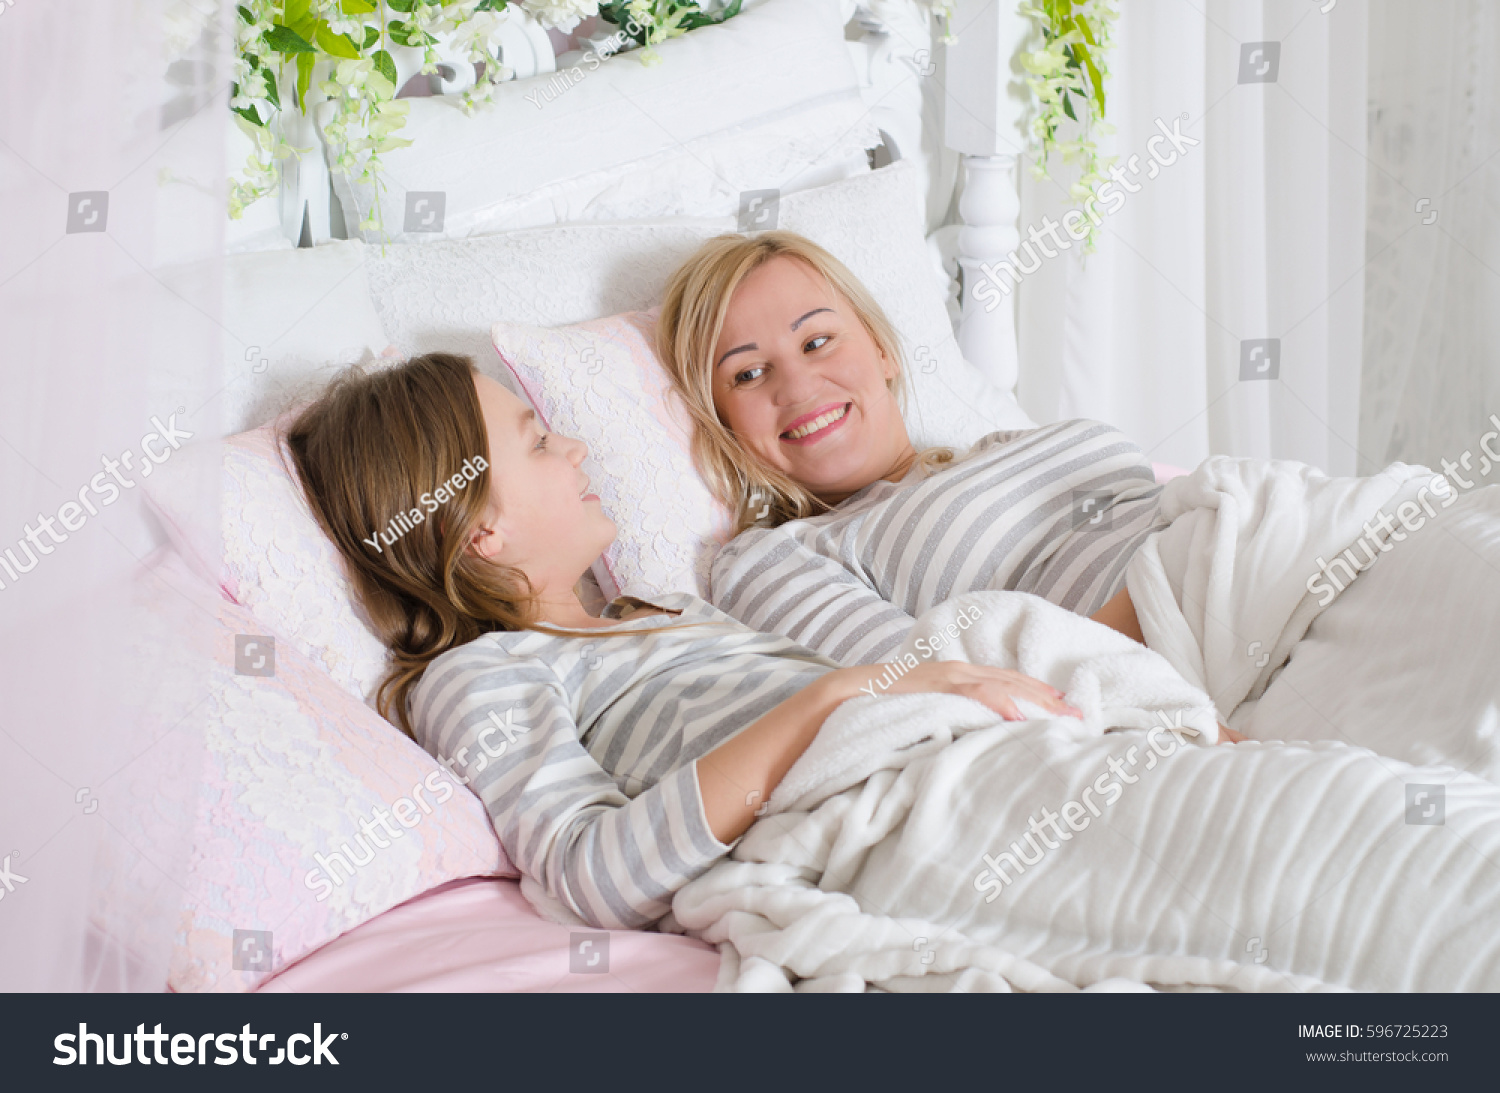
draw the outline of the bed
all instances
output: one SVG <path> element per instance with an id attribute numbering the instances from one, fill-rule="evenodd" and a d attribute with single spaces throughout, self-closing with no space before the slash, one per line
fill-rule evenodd
<path id="1" fill-rule="evenodd" d="M 1017 340 L 1012 310 L 975 301 L 976 270 L 1016 247 L 1016 184 L 1025 113 L 1010 64 L 1028 29 L 1012 5 L 957 3 L 958 42 L 943 46 L 915 3 L 761 0 L 730 21 L 659 45 L 661 64 L 645 69 L 628 54 L 607 59 L 539 111 L 525 97 L 583 63 L 575 42 L 542 32 L 516 11 L 496 43 L 517 78 L 491 110 L 466 119 L 453 106 L 465 62 L 450 58 L 433 94 L 410 98 L 412 148 L 389 154 L 383 195 L 329 164 L 314 103 L 303 137 L 313 149 L 285 169 L 282 193 L 232 229 L 225 268 L 222 439 L 194 444 L 150 479 L 148 496 L 167 543 L 149 565 L 161 585 L 198 599 L 217 621 L 219 646 L 206 761 L 170 985 L 176 991 L 553 990 L 708 990 L 725 981 L 718 951 L 703 941 L 670 933 L 601 931 L 549 921 L 537 913 L 477 799 L 371 709 L 385 656 L 352 600 L 332 548 L 313 523 L 276 440 L 276 424 L 340 366 L 438 350 L 460 351 L 532 404 L 550 428 L 588 441 L 602 504 L 622 531 L 590 574 L 588 598 L 687 590 L 701 595 L 729 519 L 692 472 L 686 423 L 653 362 L 651 325 L 666 277 L 700 242 L 719 233 L 773 225 L 747 218 L 747 194 L 773 197 L 776 226 L 804 233 L 833 252 L 871 289 L 904 337 L 911 383 L 906 416 L 915 442 L 963 447 L 994 430 L 1035 427 L 1015 398 Z M 1322 707 L 1343 702 L 1352 718 L 1412 708 L 1412 698 L 1388 693 L 1409 666 L 1373 663 L 1337 691 L 1317 640 L 1272 689 L 1255 649 L 1233 653 L 1264 671 L 1236 726 L 1265 741 L 1290 731 L 1313 740 Z M 1363 627 L 1391 606 L 1378 586 L 1313 635 Z M 1470 723 L 1487 693 L 1475 677 L 1453 715 Z M 1477 616 L 1462 631 L 1431 635 L 1448 646 L 1494 627 Z M 440 193 L 443 213 L 434 225 L 404 213 Z M 184 266 L 166 274 L 188 296 L 201 271 Z M 379 201 L 386 232 L 352 231 Z M 1493 512 L 1474 524 L 1476 542 L 1500 524 Z M 1492 748 L 1471 760 L 1494 778 Z M 1159 481 L 1184 474 L 1158 466 Z"/>
<path id="2" fill-rule="evenodd" d="M 652 502 L 680 478 L 686 435 L 650 365 L 649 325 L 666 276 L 703 238 L 742 227 L 741 194 L 774 192 L 778 226 L 811 235 L 857 271 L 895 318 L 916 366 L 911 417 L 925 440 L 963 445 L 996 428 L 1033 425 L 1014 400 L 1016 338 L 1009 310 L 962 309 L 960 272 L 1013 247 L 1017 153 L 1024 142 L 1019 101 L 1000 69 L 1028 32 L 1022 17 L 990 6 L 955 45 L 942 46 L 939 25 L 920 5 L 757 0 L 731 21 L 658 45 L 661 62 L 647 69 L 629 54 L 589 62 L 590 39 L 548 32 L 513 7 L 490 44 L 515 76 L 488 110 L 466 118 L 454 106 L 473 69 L 447 41 L 439 75 L 423 88 L 419 51 L 396 52 L 416 145 L 387 157 L 384 224 L 398 226 L 408 193 L 444 193 L 442 230 L 358 231 L 374 193 L 337 169 L 326 147 L 316 91 L 293 142 L 309 150 L 283 165 L 281 190 L 229 226 L 223 297 L 225 388 L 218 398 L 222 441 L 193 445 L 152 481 L 149 499 L 168 543 L 146 568 L 214 611 L 228 665 L 219 665 L 188 887 L 169 980 L 172 990 L 710 990 L 720 963 L 712 946 L 683 936 L 568 930 L 536 915 L 473 795 L 434 796 L 442 769 L 370 709 L 382 657 L 289 476 L 273 435 L 276 420 L 342 365 L 441 349 L 463 352 L 541 409 L 553 428 L 591 438 L 600 426 L 567 391 L 593 385 L 602 404 L 637 406 L 645 445 L 603 457 L 630 466 L 638 488 L 602 493 L 630 529 L 595 568 L 591 596 L 676 587 L 699 592 L 726 522 L 702 491 L 688 526 Z M 369 837 L 388 843 L 365 864 L 360 821 L 401 799 L 411 806 Z M 574 69 L 589 74 L 539 113 L 528 99 Z M 964 171 L 965 231 L 940 231 Z M 167 284 L 190 298 L 202 272 L 189 265 L 166 271 Z M 227 165 L 237 171 L 250 147 L 229 126 Z M 949 80 L 922 79 L 946 47 Z M 247 666 L 270 655 L 273 676 Z M 866 227 L 890 225 L 878 241 Z"/>

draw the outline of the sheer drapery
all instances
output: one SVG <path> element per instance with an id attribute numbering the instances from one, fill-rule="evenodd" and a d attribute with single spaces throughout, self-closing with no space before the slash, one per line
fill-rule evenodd
<path id="1" fill-rule="evenodd" d="M 218 435 L 207 405 L 221 383 L 218 316 L 224 211 L 224 146 L 231 6 L 210 0 L 138 0 L 127 4 L 26 0 L 4 7 L 0 30 L 0 206 L 0 552 L 13 566 L 0 575 L 0 990 L 162 990 L 181 917 L 208 690 L 213 613 L 140 574 L 162 538 L 143 507 L 140 470 L 146 436 L 174 416 L 176 433 Z M 168 290 L 156 274 L 166 264 L 195 262 L 195 296 L 189 300 Z M 93 484 L 118 473 L 115 496 Z"/>
<path id="2" fill-rule="evenodd" d="M 1362 473 L 1393 460 L 1437 466 L 1442 459 L 1460 460 L 1492 426 L 1488 415 L 1500 413 L 1500 78 L 1500 8 L 1488 0 L 1442 0 L 1416 5 L 1393 0 L 1372 0 L 1370 13 L 1369 202 L 1364 371 L 1360 415 Z"/>
<path id="3" fill-rule="evenodd" d="M 1183 0 L 1138 0 L 1122 6 L 1112 58 L 1108 119 L 1118 130 L 1104 141 L 1125 177 L 1114 189 L 1124 202 L 1103 201 L 1098 251 L 1085 260 L 1078 245 L 1041 265 L 1020 284 L 1021 403 L 1038 421 L 1083 415 L 1109 421 L 1138 439 L 1155 460 L 1191 467 L 1211 452 L 1301 459 L 1338 474 L 1354 472 L 1363 303 L 1365 7 L 1347 0 L 1325 13 L 1316 5 L 1290 0 L 1217 0 L 1203 7 Z M 1027 178 L 1023 186 L 1022 235 L 1066 210 L 1059 182 Z M 1182 149 L 1153 138 L 1180 126 Z M 1151 148 L 1172 162 L 1152 169 Z"/>

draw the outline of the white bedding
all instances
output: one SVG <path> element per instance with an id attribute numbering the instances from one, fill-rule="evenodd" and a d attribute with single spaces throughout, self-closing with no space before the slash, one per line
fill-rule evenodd
<path id="1" fill-rule="evenodd" d="M 1500 485 L 1462 494 L 1454 505 L 1368 568 L 1315 619 L 1259 701 L 1246 701 L 1228 724 L 1255 739 L 1343 740 L 1410 763 L 1444 762 L 1500 783 L 1500 595 Z"/>
<path id="2" fill-rule="evenodd" d="M 1457 768 L 1484 746 L 1494 720 L 1436 724 L 1430 715 L 1400 718 L 1406 737 L 1419 740 L 1426 767 L 1329 739 L 1280 740 L 1195 748 L 1184 735 L 1134 729 L 1100 735 L 1097 724 L 1049 718 L 1008 724 L 965 701 L 925 695 L 860 699 L 841 706 L 729 859 L 680 891 L 672 909 L 677 926 L 722 946 L 721 989 L 1065 989 L 1156 986 L 1240 990 L 1497 990 L 1500 977 L 1500 786 Z M 1318 567 L 1360 535 L 1363 523 L 1431 484 L 1430 471 L 1398 464 L 1371 479 L 1325 479 L 1295 465 L 1214 458 L 1163 497 L 1174 524 L 1132 563 L 1130 586 L 1145 628 L 1184 677 L 1203 682 L 1225 713 L 1266 692 L 1254 710 L 1257 724 L 1276 709 L 1266 682 L 1323 608 L 1306 586 Z M 1017 612 L 1068 613 L 1013 594 L 973 593 L 924 614 L 906 648 L 940 630 L 971 603 L 982 603 L 983 618 L 940 654 L 1020 667 L 1072 692 L 1091 662 L 1068 660 L 1118 637 L 1075 617 L 1033 631 L 1044 644 L 1026 652 Z M 1409 617 L 1424 558 L 1460 547 L 1493 566 L 1496 520 L 1493 490 L 1453 508 L 1375 563 L 1362 596 Z M 1138 659 L 1134 677 L 1098 672 L 1098 708 L 1134 706 L 1149 716 L 1185 708 L 1181 680 L 1154 659 Z M 1356 629 L 1360 614 L 1340 608 L 1316 633 L 1346 664 L 1402 637 L 1408 626 Z M 1052 837 L 1026 843 L 1033 816 Z M 1296 657 L 1277 683 L 1294 680 Z"/>

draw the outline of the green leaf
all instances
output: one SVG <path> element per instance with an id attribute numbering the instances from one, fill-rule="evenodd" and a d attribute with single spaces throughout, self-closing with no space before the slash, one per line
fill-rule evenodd
<path id="1" fill-rule="evenodd" d="M 312 54 L 315 48 L 303 37 L 285 25 L 275 24 L 264 36 L 265 42 L 273 51 L 285 54 Z"/>
<path id="2" fill-rule="evenodd" d="M 298 54 L 296 60 L 298 74 L 296 83 L 297 99 L 301 111 L 305 116 L 307 108 L 307 92 L 310 85 L 312 72 L 316 59 L 315 55 L 310 52 Z"/>
<path id="3" fill-rule="evenodd" d="M 375 52 L 372 56 L 376 70 L 395 88 L 397 78 L 397 71 L 392 56 L 388 51 L 382 49 Z"/>
<path id="4" fill-rule="evenodd" d="M 231 107 L 232 112 L 239 115 L 257 126 L 264 127 L 265 123 L 260 118 L 254 107 L 248 106 L 241 108 Z M 239 94 L 239 84 L 232 82 L 230 100 Z"/>
<path id="5" fill-rule="evenodd" d="M 379 7 L 371 0 L 340 0 L 340 10 L 347 15 L 369 14 L 377 11 Z"/>
<path id="6" fill-rule="evenodd" d="M 1064 92 L 1062 100 L 1064 113 L 1070 118 L 1077 122 L 1078 119 L 1071 104 L 1071 99 L 1068 93 Z"/>
<path id="7" fill-rule="evenodd" d="M 482 0 L 476 8 L 476 12 L 482 11 L 499 12 L 505 10 L 507 6 L 507 0 Z"/>
<path id="8" fill-rule="evenodd" d="M 417 27 L 400 20 L 392 20 L 387 26 L 387 31 L 391 39 L 398 44 L 420 48 L 435 40 Z"/>
<path id="9" fill-rule="evenodd" d="M 682 15 L 681 28 L 685 31 L 693 30 L 703 26 L 719 24 L 738 14 L 743 0 L 734 0 L 723 11 L 715 15 L 706 14 L 696 10 Z"/>
<path id="10" fill-rule="evenodd" d="M 278 111 L 281 107 L 278 85 L 278 74 L 267 66 L 263 74 L 267 89 L 267 99 Z"/>
<path id="11" fill-rule="evenodd" d="M 244 5 L 237 5 L 237 11 L 241 19 L 248 25 L 253 25 L 255 21 L 252 13 Z"/>
<path id="12" fill-rule="evenodd" d="M 315 37 L 317 45 L 326 53 L 334 57 L 357 60 L 361 55 L 358 49 L 347 35 L 334 33 L 326 21 L 319 19 L 316 26 Z"/>
<path id="13" fill-rule="evenodd" d="M 385 0 L 386 4 L 392 9 L 409 15 L 414 9 L 416 0 Z"/>
<path id="14" fill-rule="evenodd" d="M 365 37 L 361 47 L 362 50 L 367 50 L 378 41 L 380 34 L 378 28 L 368 25 L 365 29 Z"/>

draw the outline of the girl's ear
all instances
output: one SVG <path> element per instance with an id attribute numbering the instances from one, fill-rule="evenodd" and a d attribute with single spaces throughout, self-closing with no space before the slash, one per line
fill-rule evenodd
<path id="1" fill-rule="evenodd" d="M 488 559 L 493 559 L 500 553 L 504 545 L 502 537 L 497 530 L 486 524 L 480 524 L 473 532 L 469 540 L 468 548 L 478 555 Z"/>

